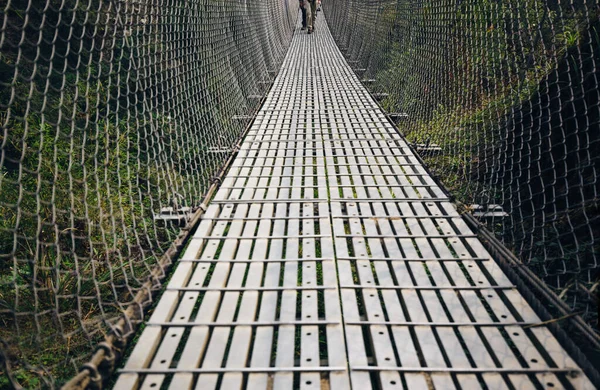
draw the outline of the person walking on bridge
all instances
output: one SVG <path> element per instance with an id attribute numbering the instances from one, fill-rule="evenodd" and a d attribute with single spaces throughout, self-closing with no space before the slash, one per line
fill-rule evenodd
<path id="1" fill-rule="evenodd" d="M 307 26 L 308 30 L 308 34 L 311 34 L 314 30 L 314 28 L 316 20 L 316 0 L 304 0 L 304 8 L 306 12 Z"/>
<path id="2" fill-rule="evenodd" d="M 306 30 L 307 28 L 307 13 L 306 9 L 304 5 L 305 0 L 299 0 L 299 6 L 302 13 L 302 26 L 301 30 Z"/>

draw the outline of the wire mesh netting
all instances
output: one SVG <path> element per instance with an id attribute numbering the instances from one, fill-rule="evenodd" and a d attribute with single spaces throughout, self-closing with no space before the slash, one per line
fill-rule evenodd
<path id="1" fill-rule="evenodd" d="M 227 160 L 273 79 L 290 42 L 297 13 L 298 1 L 250 2 L 233 0 L 219 1 L 62 0 L 56 1 L 10 0 L 2 3 L 0 39 L 0 288 L 0 337 L 4 371 L 26 388 L 53 385 L 71 377 L 130 304 L 144 307 L 152 301 L 133 301 L 193 211 L 198 208 L 213 179 Z M 11 387 L 7 376 L 0 376 L 0 387 Z M 152 290 L 160 289 L 160 278 L 152 277 Z M 142 322 L 140 309 L 131 321 Z"/>
<path id="2" fill-rule="evenodd" d="M 143 310 L 153 302 L 150 293 L 137 300 L 144 290 L 159 291 L 168 268 L 168 251 L 201 202 L 256 111 L 286 52 L 297 16 L 297 0 L 252 2 L 233 0 L 180 2 L 164 0 L 9 0 L 2 3 L 0 34 L 0 358 L 3 366 L 0 387 L 10 387 L 18 382 L 27 388 L 54 386 L 73 376 L 111 329 L 126 339 L 143 319 Z M 460 203 L 489 227 L 538 275 L 591 324 L 597 324 L 598 264 L 600 221 L 598 212 L 600 117 L 597 59 L 600 55 L 599 6 L 597 0 L 365 0 L 323 0 L 332 31 L 345 56 L 431 168 Z M 115 328 L 126 312 L 129 326 Z"/>
<path id="3" fill-rule="evenodd" d="M 595 0 L 558 1 L 554 0 L 430 0 L 366 1 L 328 0 L 323 2 L 334 37 L 350 63 L 434 173 L 463 206 L 500 237 L 507 246 L 569 304 L 574 313 L 580 313 L 597 331 L 598 256 L 600 252 L 599 183 L 600 111 L 598 77 L 600 50 L 599 3 Z"/>

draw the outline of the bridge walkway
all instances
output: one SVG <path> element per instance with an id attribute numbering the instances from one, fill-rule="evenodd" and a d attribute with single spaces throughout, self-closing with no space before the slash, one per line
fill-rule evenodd
<path id="1" fill-rule="evenodd" d="M 320 15 L 315 34 L 308 35 L 298 29 L 282 67 L 233 164 L 178 264 L 167 286 L 119 376 L 115 388 L 228 389 L 353 389 L 550 388 L 594 388 L 546 327 L 537 325 L 539 318 L 488 253 L 407 144 L 390 123 L 347 64 Z"/>

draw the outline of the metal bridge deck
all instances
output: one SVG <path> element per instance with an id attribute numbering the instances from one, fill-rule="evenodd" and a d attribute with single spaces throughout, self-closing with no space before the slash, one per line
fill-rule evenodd
<path id="1" fill-rule="evenodd" d="M 341 389 L 512 388 L 594 388 L 545 326 L 528 327 L 540 321 L 417 159 L 403 138 L 393 128 L 343 58 L 320 15 L 315 35 L 297 31 L 281 70 L 234 163 L 179 263 L 116 383 L 116 388 L 227 389 Z"/>

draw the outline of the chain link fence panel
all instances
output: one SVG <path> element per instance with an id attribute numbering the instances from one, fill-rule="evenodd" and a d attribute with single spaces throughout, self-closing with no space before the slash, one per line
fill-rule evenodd
<path id="1" fill-rule="evenodd" d="M 298 13 L 298 1 L 261 2 L 196 0 L 184 2 L 165 0 L 8 0 L 0 5 L 0 227 L 0 346 L 4 376 L 0 376 L 0 388 L 22 385 L 26 388 L 53 387 L 72 377 L 131 305 L 140 306 L 125 339 L 143 319 L 143 309 L 152 303 L 151 294 L 142 303 L 133 299 L 142 289 L 161 290 L 160 260 L 199 205 L 213 180 L 231 154 L 273 80 L 289 45 Z"/>

